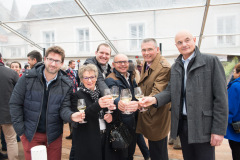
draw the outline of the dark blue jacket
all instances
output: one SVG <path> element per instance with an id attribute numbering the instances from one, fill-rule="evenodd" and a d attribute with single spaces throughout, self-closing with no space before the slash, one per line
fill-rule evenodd
<path id="1" fill-rule="evenodd" d="M 229 108 L 228 123 L 227 132 L 225 138 L 233 141 L 240 142 L 240 135 L 239 133 L 235 133 L 234 128 L 233 130 L 232 123 L 235 122 L 240 121 L 240 78 L 238 78 L 234 80 L 230 82 L 229 81 L 228 88 L 228 100 Z"/>
<path id="2" fill-rule="evenodd" d="M 10 100 L 10 113 L 14 128 L 16 132 L 19 136 L 25 134 L 29 142 L 31 142 L 37 129 L 42 111 L 43 105 L 44 88 L 43 76 L 43 72 L 45 65 L 41 64 L 28 71 L 20 78 L 15 87 Z M 46 132 L 48 141 L 48 145 L 49 144 L 58 138 L 63 132 L 63 120 L 71 123 L 71 114 L 73 113 L 70 108 L 71 104 L 70 100 L 70 96 L 72 92 L 72 87 L 71 82 L 67 76 L 66 73 L 60 70 L 57 77 L 56 81 L 52 82 L 53 83 L 49 91 L 49 93 L 46 111 Z"/>
<path id="3" fill-rule="evenodd" d="M 131 91 L 132 95 L 133 98 L 131 99 L 137 101 L 134 94 L 134 88 L 137 87 L 136 80 L 135 82 L 135 77 L 134 73 L 136 72 L 130 72 L 129 70 L 130 75 L 129 79 L 130 87 L 129 85 L 125 78 L 114 68 L 112 73 L 105 79 L 105 82 L 110 89 L 113 86 L 118 86 L 119 88 L 119 97 L 115 100 L 114 104 L 115 103 L 117 107 L 117 105 L 120 99 L 120 94 L 122 89 L 128 89 L 128 87 Z M 124 114 L 121 114 L 122 121 L 132 130 L 135 132 L 136 125 L 136 121 L 135 116 L 136 113 L 128 115 Z"/>

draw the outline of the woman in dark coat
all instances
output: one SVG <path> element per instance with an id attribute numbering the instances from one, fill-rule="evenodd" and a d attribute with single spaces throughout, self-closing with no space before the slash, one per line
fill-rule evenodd
<path id="1" fill-rule="evenodd" d="M 105 111 L 107 111 L 107 108 L 113 109 L 115 106 L 110 96 L 105 96 L 100 98 L 100 90 L 96 84 L 98 73 L 97 68 L 93 64 L 83 65 L 79 70 L 79 75 L 81 82 L 80 86 L 78 91 L 72 95 L 71 99 L 72 105 L 72 110 L 77 111 L 77 105 L 78 99 L 84 99 L 86 104 L 85 114 L 85 118 L 84 120 L 88 122 L 82 124 L 78 123 L 73 123 L 73 137 L 72 142 L 73 152 L 70 157 L 74 156 L 74 160 L 116 160 L 115 155 L 117 158 L 116 152 L 111 149 L 109 144 L 107 135 L 109 134 L 109 125 L 112 121 L 114 116 L 111 114 L 105 114 Z"/>

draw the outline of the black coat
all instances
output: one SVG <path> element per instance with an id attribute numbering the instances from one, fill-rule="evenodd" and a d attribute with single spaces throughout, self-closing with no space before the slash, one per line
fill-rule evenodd
<path id="1" fill-rule="evenodd" d="M 0 124 L 11 124 L 11 118 L 9 110 L 9 101 L 13 90 L 15 85 L 16 84 L 19 77 L 19 75 L 13 70 L 6 67 L 1 63 L 0 64 L 0 115 L 1 113 L 0 120 Z"/>
<path id="2" fill-rule="evenodd" d="M 38 126 L 40 118 L 42 108 L 44 91 L 44 83 L 42 79 L 43 75 L 43 70 L 46 65 L 40 64 L 34 68 L 26 72 L 18 81 L 14 89 L 9 103 L 10 105 L 10 111 L 11 117 L 15 131 L 20 137 L 23 133 L 27 138 L 30 143 L 31 142 Z M 65 73 L 60 70 L 57 77 L 56 81 L 52 82 L 52 86 L 49 90 L 49 94 L 46 115 L 46 128 L 47 132 L 48 144 L 52 142 L 58 138 L 63 132 L 63 120 L 67 122 L 71 122 L 71 115 L 72 113 L 70 107 L 70 97 L 72 90 L 71 82 Z"/>
<path id="3" fill-rule="evenodd" d="M 98 113 L 100 112 L 101 108 L 97 102 L 94 103 L 94 101 L 89 94 L 83 92 L 79 90 L 75 93 L 72 94 L 71 99 L 72 107 L 72 111 L 77 111 L 77 100 L 80 99 L 85 99 L 86 104 L 85 117 L 85 121 L 87 121 L 87 123 L 83 124 L 75 123 L 73 129 L 73 136 L 72 143 L 74 150 L 74 160 L 103 160 L 102 158 L 101 145 L 100 128 L 99 123 L 99 117 Z M 106 128 L 105 155 L 105 160 L 121 160 L 121 152 L 117 152 L 111 149 L 110 144 L 108 140 L 109 130 L 111 123 L 110 124 L 106 123 Z M 116 112 L 117 113 L 113 113 L 113 122 L 116 117 L 118 113 Z M 106 109 L 104 109 L 105 113 Z"/>

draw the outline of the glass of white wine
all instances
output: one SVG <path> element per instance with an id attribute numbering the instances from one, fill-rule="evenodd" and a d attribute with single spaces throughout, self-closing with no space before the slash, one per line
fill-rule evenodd
<path id="1" fill-rule="evenodd" d="M 113 99 L 114 101 L 118 96 L 119 98 L 119 87 L 115 86 L 114 85 L 111 89 L 111 91 Z"/>
<path id="2" fill-rule="evenodd" d="M 86 104 L 84 99 L 78 99 L 78 103 L 77 108 L 79 111 L 79 112 L 84 113 L 86 108 Z M 83 120 L 82 122 L 78 122 L 81 123 L 86 123 L 88 122 Z"/>
<path id="3" fill-rule="evenodd" d="M 139 103 L 141 101 L 144 96 L 142 92 L 140 87 L 138 87 L 134 88 L 134 90 L 135 98 L 138 99 Z M 140 112 L 148 111 L 147 110 L 147 108 L 146 110 L 143 106 L 140 110 Z"/>
<path id="4" fill-rule="evenodd" d="M 104 96 L 109 95 L 111 96 L 111 99 L 113 99 L 111 90 L 109 89 L 104 89 Z M 109 110 L 104 113 L 109 113 L 109 114 L 114 112 L 112 111 L 108 108 L 108 109 Z"/>
<path id="5" fill-rule="evenodd" d="M 132 100 L 132 95 L 130 89 L 122 89 L 121 92 L 120 99 L 127 104 Z M 132 112 L 131 112 L 126 109 L 125 110 L 125 111 L 121 113 L 126 114 L 132 114 Z"/>

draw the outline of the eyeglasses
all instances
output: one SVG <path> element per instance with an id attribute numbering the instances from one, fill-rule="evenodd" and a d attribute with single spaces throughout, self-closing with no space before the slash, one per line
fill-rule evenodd
<path id="1" fill-rule="evenodd" d="M 127 64 L 129 62 L 127 61 L 117 61 L 113 63 L 122 64 Z"/>
<path id="2" fill-rule="evenodd" d="M 152 51 L 156 48 L 150 48 L 146 49 L 142 49 L 141 52 L 143 53 L 150 52 L 154 52 Z"/>
<path id="3" fill-rule="evenodd" d="M 63 62 L 59 60 L 55 60 L 51 58 L 45 58 L 51 63 L 55 62 L 55 64 L 61 64 Z"/>
<path id="4" fill-rule="evenodd" d="M 91 80 L 92 81 L 96 79 L 96 76 L 93 76 L 89 77 L 83 77 L 83 80 L 87 81 Z"/>
<path id="5" fill-rule="evenodd" d="M 183 44 L 183 42 L 187 44 L 191 42 L 192 39 L 188 38 L 187 38 L 183 41 L 179 41 L 175 44 L 178 46 L 182 46 Z"/>

